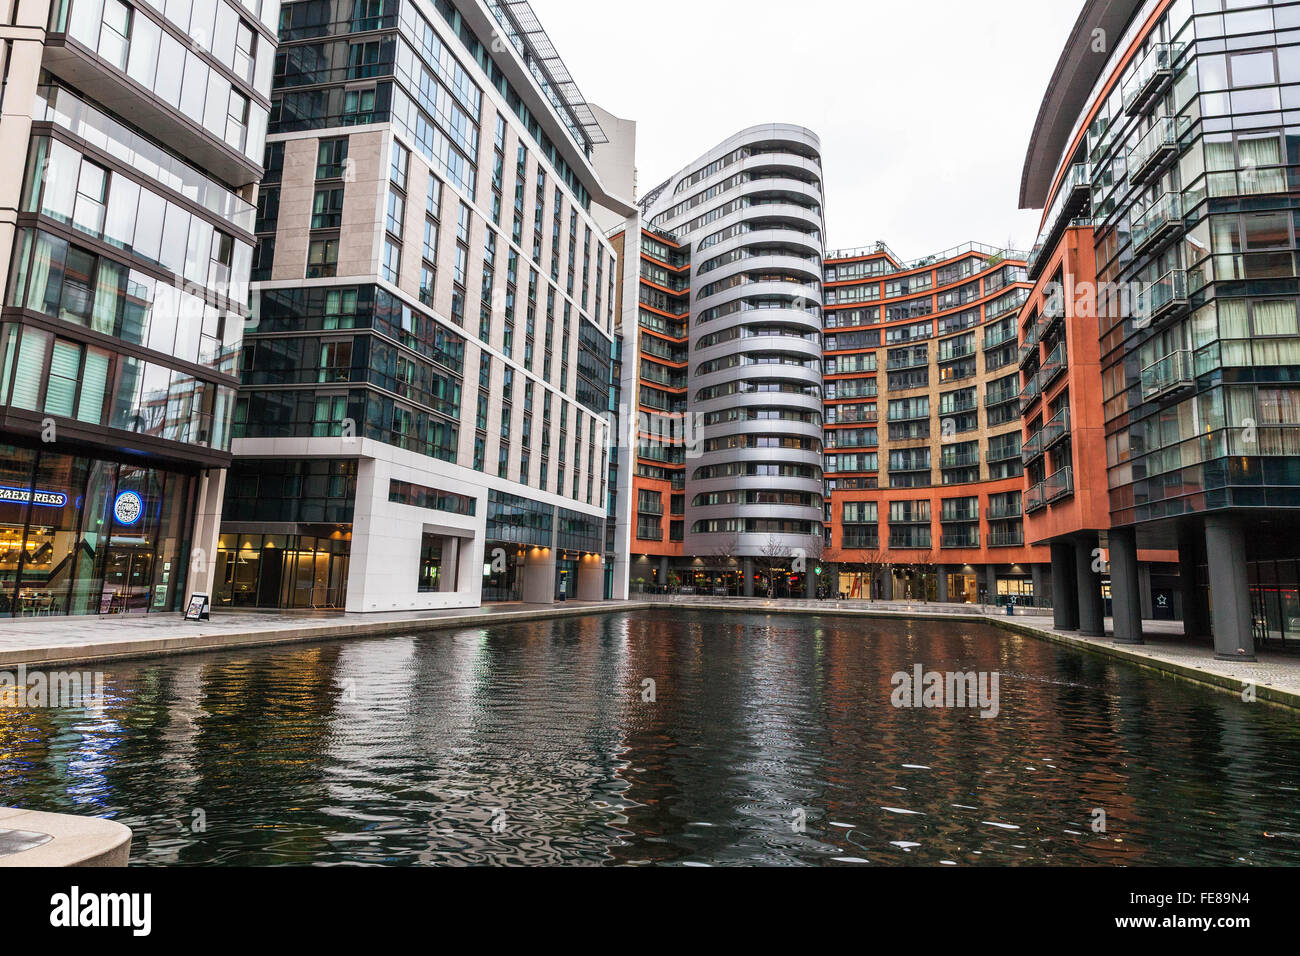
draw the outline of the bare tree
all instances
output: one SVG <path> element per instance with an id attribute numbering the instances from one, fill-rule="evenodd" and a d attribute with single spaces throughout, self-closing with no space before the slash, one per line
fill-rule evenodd
<path id="1" fill-rule="evenodd" d="M 937 565 L 937 554 L 932 550 L 910 552 L 910 559 L 902 564 L 903 569 L 910 574 L 909 589 L 909 598 L 914 597 L 910 590 L 914 585 L 921 588 L 920 600 L 924 603 L 927 599 L 927 595 L 921 582 L 922 577 Z"/>
<path id="2" fill-rule="evenodd" d="M 889 567 L 888 557 L 885 551 L 878 549 L 861 549 L 852 552 L 856 557 L 855 564 L 863 569 L 863 573 L 867 576 L 867 583 L 868 601 L 874 600 L 874 582 L 878 574 Z"/>
<path id="3" fill-rule="evenodd" d="M 821 598 L 821 577 L 827 569 L 822 565 L 826 550 L 825 538 L 821 535 L 810 536 L 804 549 L 806 562 L 804 570 L 806 584 L 804 597 Z"/>
<path id="4" fill-rule="evenodd" d="M 793 555 L 791 549 L 774 536 L 770 536 L 760 551 L 759 563 L 764 570 L 767 583 L 768 598 L 775 598 L 775 582 L 774 578 L 775 570 L 788 564 L 790 559 Z"/>
<path id="5" fill-rule="evenodd" d="M 738 534 L 734 534 L 722 539 L 710 550 L 709 555 L 712 565 L 717 568 L 720 579 L 725 583 L 728 577 L 736 568 L 740 540 Z"/>

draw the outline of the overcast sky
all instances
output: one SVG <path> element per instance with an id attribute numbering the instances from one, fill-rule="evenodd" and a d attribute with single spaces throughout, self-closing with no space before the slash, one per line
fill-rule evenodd
<path id="1" fill-rule="evenodd" d="M 812 128 L 822 139 L 829 249 L 883 241 L 908 260 L 970 240 L 1028 249 L 1036 236 L 1038 215 L 1018 210 L 1019 182 L 1027 143 L 1045 87 L 1084 0 L 779 0 L 531 0 L 535 11 L 585 96 L 612 113 L 638 121 L 639 188 L 646 191 L 728 136 L 750 125 L 786 121 Z"/>

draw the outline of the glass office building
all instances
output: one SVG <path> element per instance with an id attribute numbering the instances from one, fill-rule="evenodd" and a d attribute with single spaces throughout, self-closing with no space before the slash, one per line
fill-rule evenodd
<path id="1" fill-rule="evenodd" d="M 17 5 L 10 25 L 0 28 L 6 77 L 0 125 L 24 146 L 4 158 L 0 258 L 4 258 L 0 324 L 0 616 L 176 611 L 190 592 L 209 590 L 216 537 L 215 513 L 230 455 L 239 348 L 248 309 L 247 282 L 256 241 L 253 230 L 279 6 L 277 0 L 210 0 L 204 3 L 59 0 Z"/>

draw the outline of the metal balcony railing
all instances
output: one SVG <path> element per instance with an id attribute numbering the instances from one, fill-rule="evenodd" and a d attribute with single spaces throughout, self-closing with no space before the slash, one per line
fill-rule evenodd
<path id="1" fill-rule="evenodd" d="M 1053 349 L 1044 362 L 1038 376 L 1040 380 L 1040 389 L 1046 389 L 1068 366 L 1067 353 L 1065 343 L 1061 342 Z"/>
<path id="2" fill-rule="evenodd" d="M 1024 340 L 1020 346 L 1018 355 L 1019 359 L 1019 363 L 1022 367 L 1027 362 L 1029 358 L 1037 354 L 1040 337 L 1040 330 L 1038 322 L 1036 321 L 1030 327 L 1025 336 Z"/>
<path id="3" fill-rule="evenodd" d="M 941 538 L 941 548 L 979 548 L 979 532 L 976 530 L 972 532 L 966 532 L 942 533 Z"/>
<path id="4" fill-rule="evenodd" d="M 990 531 L 988 538 L 988 547 L 1006 547 L 1023 546 L 1025 541 L 1023 529 L 1014 531 Z"/>

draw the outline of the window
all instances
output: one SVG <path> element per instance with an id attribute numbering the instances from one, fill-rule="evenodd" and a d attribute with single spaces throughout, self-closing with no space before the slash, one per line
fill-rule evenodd
<path id="1" fill-rule="evenodd" d="M 319 143 L 316 175 L 316 179 L 343 178 L 346 165 L 348 152 L 348 139 L 345 137 L 336 139 L 323 140 Z"/>
<path id="2" fill-rule="evenodd" d="M 390 189 L 388 197 L 386 223 L 387 231 L 397 237 L 401 237 L 404 219 L 405 200 L 396 192 Z"/>
<path id="3" fill-rule="evenodd" d="M 247 82 L 252 82 L 255 57 L 255 32 L 245 21 L 240 20 L 236 29 L 236 40 L 233 67 L 234 72 Z"/>
<path id="4" fill-rule="evenodd" d="M 98 49 L 98 55 L 120 69 L 124 69 L 127 61 L 132 13 L 131 8 L 119 0 L 108 0 L 104 5 Z"/>
<path id="5" fill-rule="evenodd" d="M 228 144 L 242 153 L 245 148 L 249 111 L 249 102 L 248 98 L 233 90 L 229 94 L 229 100 L 225 139 Z"/>
<path id="6" fill-rule="evenodd" d="M 339 228 L 341 224 L 341 215 L 343 203 L 343 187 L 335 188 L 317 189 L 314 198 L 311 225 L 312 229 L 333 228 Z"/>
<path id="7" fill-rule="evenodd" d="M 375 105 L 376 92 L 373 88 L 366 90 L 351 90 L 345 91 L 341 121 L 343 125 L 354 125 L 367 124 L 373 121 L 373 113 Z"/>
<path id="8" fill-rule="evenodd" d="M 383 260 L 381 264 L 381 273 L 384 279 L 395 284 L 399 281 L 401 252 L 401 245 L 386 237 L 384 245 Z"/>
<path id="9" fill-rule="evenodd" d="M 407 176 L 409 164 L 409 152 L 395 139 L 392 144 L 390 167 L 390 176 L 392 183 L 404 192 L 407 184 Z"/>
<path id="10" fill-rule="evenodd" d="M 108 187 L 108 171 L 89 160 L 82 160 L 80 167 L 73 219 L 74 224 L 77 228 L 97 236 L 102 232 L 104 226 Z"/>
<path id="11" fill-rule="evenodd" d="M 312 278 L 331 277 L 337 275 L 338 239 L 323 239 L 310 241 L 306 278 Z"/>

